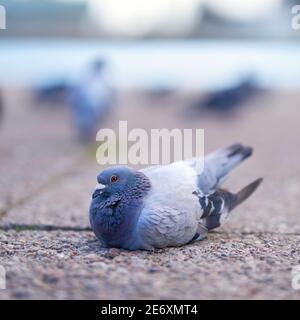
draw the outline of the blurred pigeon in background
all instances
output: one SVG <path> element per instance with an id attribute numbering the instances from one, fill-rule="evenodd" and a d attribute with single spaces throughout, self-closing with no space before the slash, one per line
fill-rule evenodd
<path id="1" fill-rule="evenodd" d="M 57 106 L 56 105 L 61 102 L 64 102 L 65 98 L 65 95 L 70 86 L 66 80 L 60 80 L 54 79 L 42 84 L 38 87 L 35 90 L 35 94 L 38 101 L 39 102 L 43 102 L 50 103 L 52 107 L 53 106 Z"/>
<path id="2" fill-rule="evenodd" d="M 73 115 L 74 123 L 79 133 L 80 138 L 85 141 L 88 141 L 95 138 L 96 132 L 100 129 L 99 126 L 111 109 L 115 98 L 114 91 L 106 81 L 104 73 L 105 62 L 101 59 L 94 61 L 88 71 L 68 90 L 67 97 L 67 102 L 70 106 Z"/>
<path id="3" fill-rule="evenodd" d="M 131 250 L 161 248 L 171 246 L 180 246 L 195 240 L 204 239 L 209 231 L 220 226 L 227 217 L 229 212 L 246 199 L 256 190 L 262 179 L 256 180 L 236 194 L 218 188 L 232 169 L 251 155 L 253 149 L 236 144 L 208 155 L 204 160 L 204 171 L 199 171 L 201 159 L 195 159 L 177 162 L 164 166 L 156 166 L 137 171 L 125 166 L 118 166 L 105 169 L 97 178 L 99 184 L 94 191 L 90 208 L 90 222 L 94 232 L 102 244 L 107 247 L 119 247 Z"/>
<path id="4" fill-rule="evenodd" d="M 261 91 L 258 87 L 253 77 L 247 77 L 236 85 L 229 88 L 224 89 L 210 93 L 205 99 L 198 102 L 194 105 L 195 108 L 200 110 L 215 111 L 226 113 L 230 112 L 240 106 L 246 101 Z"/>

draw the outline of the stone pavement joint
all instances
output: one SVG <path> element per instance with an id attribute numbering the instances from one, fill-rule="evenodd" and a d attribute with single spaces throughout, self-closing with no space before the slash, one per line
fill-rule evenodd
<path id="1" fill-rule="evenodd" d="M 9 211 L 17 207 L 20 207 L 28 201 L 38 195 L 52 186 L 66 178 L 71 177 L 73 173 L 73 169 L 72 168 L 77 166 L 81 164 L 86 158 L 86 154 L 84 151 L 73 163 L 70 169 L 62 171 L 51 177 L 42 185 L 39 186 L 31 192 L 11 203 L 7 204 L 5 208 L 0 208 L 0 219 L 9 214 Z"/>
<path id="2" fill-rule="evenodd" d="M 13 230 L 16 231 L 74 231 L 81 232 L 92 231 L 92 229 L 88 227 L 84 227 L 66 226 L 49 225 L 43 224 L 27 224 L 7 223 L 9 224 L 0 225 L 0 230 L 7 231 Z"/>
<path id="3" fill-rule="evenodd" d="M 64 226 L 53 225 L 43 224 L 30 224 L 12 223 L 8 223 L 0 226 L 0 230 L 5 231 L 12 231 L 10 230 L 17 231 L 66 231 L 85 232 L 92 231 L 92 228 L 88 227 Z M 279 235 L 296 236 L 300 236 L 300 233 L 296 232 L 284 232 L 284 233 L 265 231 L 267 232 L 254 231 L 250 231 L 244 232 L 246 231 L 239 232 L 238 230 L 229 232 L 217 230 L 217 231 L 210 232 L 214 234 L 227 235 L 233 234 L 234 235 L 248 236 L 247 235 L 261 236 L 266 235 Z"/>

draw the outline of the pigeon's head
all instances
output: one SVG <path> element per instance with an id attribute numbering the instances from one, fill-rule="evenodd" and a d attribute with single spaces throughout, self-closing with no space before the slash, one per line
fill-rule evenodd
<path id="1" fill-rule="evenodd" d="M 113 246 L 122 247 L 130 237 L 144 201 L 144 197 L 151 188 L 150 180 L 141 171 L 137 171 L 125 166 L 116 166 L 105 169 L 97 176 L 98 184 L 93 194 L 93 198 L 91 202 L 90 211 L 90 221 L 92 228 L 96 235 L 105 246 Z"/>
<path id="2" fill-rule="evenodd" d="M 96 189 L 94 195 L 102 194 L 108 196 L 115 194 L 120 194 L 125 193 L 131 195 L 134 191 L 135 193 L 139 191 L 141 192 L 145 191 L 150 188 L 150 183 L 148 179 L 144 174 L 139 171 L 136 171 L 128 167 L 124 166 L 114 166 L 116 167 L 111 167 L 104 170 L 97 176 L 98 186 L 97 184 Z"/>
<path id="3" fill-rule="evenodd" d="M 124 191 L 133 181 L 135 177 L 135 171 L 128 167 L 122 166 L 117 166 L 115 167 L 111 167 L 104 170 L 97 176 L 98 185 L 96 186 L 96 190 L 99 190 L 104 193 L 108 194 L 112 194 Z"/>

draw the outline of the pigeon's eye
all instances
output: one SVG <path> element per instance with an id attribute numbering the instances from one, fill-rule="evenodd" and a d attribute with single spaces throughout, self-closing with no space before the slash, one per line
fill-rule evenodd
<path id="1" fill-rule="evenodd" d="M 118 177 L 116 175 L 112 175 L 110 179 L 111 182 L 113 183 L 118 181 Z"/>

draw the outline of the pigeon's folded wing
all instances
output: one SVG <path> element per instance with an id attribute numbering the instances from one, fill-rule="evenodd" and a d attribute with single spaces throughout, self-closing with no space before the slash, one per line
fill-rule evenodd
<path id="1" fill-rule="evenodd" d="M 157 206 L 158 207 L 144 208 L 142 211 L 137 227 L 139 238 L 145 247 L 157 247 L 176 246 L 184 244 L 190 241 L 195 235 L 197 231 L 198 224 L 195 219 L 191 219 L 189 215 L 185 212 L 179 211 L 174 208 Z"/>

